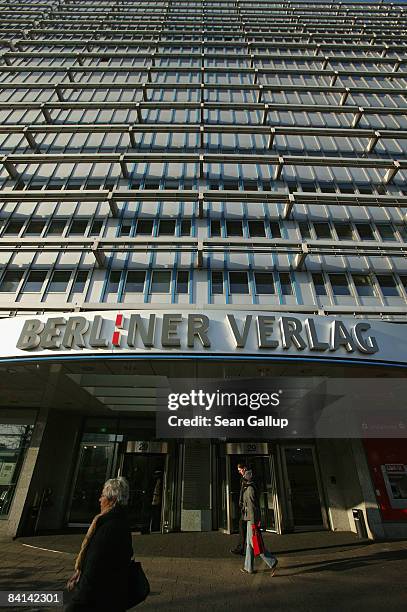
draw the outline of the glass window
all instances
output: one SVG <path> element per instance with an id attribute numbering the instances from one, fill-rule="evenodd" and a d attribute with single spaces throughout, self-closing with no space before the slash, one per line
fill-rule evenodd
<path id="1" fill-rule="evenodd" d="M 352 275 L 355 285 L 358 296 L 363 297 L 370 296 L 374 296 L 374 290 L 373 285 L 371 279 L 368 275 L 358 275 L 354 274 L 356 275 Z"/>
<path id="2" fill-rule="evenodd" d="M 356 228 L 359 234 L 361 240 L 375 240 L 375 238 L 371 225 L 367 223 L 356 223 Z"/>
<path id="3" fill-rule="evenodd" d="M 181 294 L 187 294 L 188 292 L 189 278 L 189 272 L 187 271 L 177 271 L 176 280 L 176 293 Z"/>
<path id="4" fill-rule="evenodd" d="M 403 275 L 400 275 L 400 280 L 402 284 L 405 291 L 407 292 L 407 276 Z"/>
<path id="5" fill-rule="evenodd" d="M 169 293 L 170 289 L 171 277 L 171 272 L 167 271 L 154 271 L 152 275 L 151 288 L 151 293 Z"/>
<path id="6" fill-rule="evenodd" d="M 229 272 L 229 285 L 231 294 L 249 294 L 248 279 L 246 272 Z"/>
<path id="7" fill-rule="evenodd" d="M 301 184 L 302 191 L 305 192 L 316 192 L 317 188 L 316 184 L 314 183 L 308 183 L 310 184 L 303 183 L 305 184 Z"/>
<path id="8" fill-rule="evenodd" d="M 88 271 L 84 270 L 79 270 L 81 271 L 77 271 L 73 285 L 72 290 L 73 293 L 81 293 L 84 291 L 86 282 L 88 277 Z"/>
<path id="9" fill-rule="evenodd" d="M 18 235 L 21 231 L 24 224 L 24 220 L 20 220 L 16 221 L 9 221 L 4 231 L 4 235 Z"/>
<path id="10" fill-rule="evenodd" d="M 351 194 L 355 193 L 355 188 L 351 185 L 343 184 L 339 184 L 338 186 L 341 193 L 347 194 Z"/>
<path id="11" fill-rule="evenodd" d="M 175 220 L 160 220 L 159 225 L 159 234 L 160 236 L 169 235 L 173 236 L 175 233 L 175 228 L 176 224 Z"/>
<path id="12" fill-rule="evenodd" d="M 393 228 L 390 224 L 380 224 L 376 223 L 376 226 L 380 236 L 383 241 L 396 241 L 396 239 Z"/>
<path id="13" fill-rule="evenodd" d="M 311 232 L 310 227 L 308 222 L 304 221 L 303 222 L 299 222 L 299 228 L 302 239 L 311 239 Z"/>
<path id="14" fill-rule="evenodd" d="M 397 225 L 397 229 L 399 232 L 403 241 L 407 242 L 407 226 L 405 225 Z"/>
<path id="15" fill-rule="evenodd" d="M 144 186 L 145 189 L 150 190 L 154 189 L 155 190 L 159 190 L 160 186 L 160 184 L 157 180 L 147 176 L 145 179 Z"/>
<path id="16" fill-rule="evenodd" d="M 48 286 L 48 292 L 65 292 L 71 277 L 71 271 L 54 271 L 51 276 L 51 279 Z"/>
<path id="17" fill-rule="evenodd" d="M 223 272 L 221 271 L 212 271 L 211 276 L 212 294 L 223 294 Z"/>
<path id="18" fill-rule="evenodd" d="M 0 487 L 0 515 L 4 516 L 8 514 L 14 494 L 26 451 L 29 445 L 33 427 L 30 425 L 6 424 L 0 424 L 0 464 L 1 468 Z"/>
<path id="19" fill-rule="evenodd" d="M 289 192 L 292 193 L 297 191 L 298 190 L 298 186 L 297 182 L 288 180 L 286 178 L 285 183 Z M 263 189 L 265 189 L 270 188 L 263 180 Z"/>
<path id="20" fill-rule="evenodd" d="M 318 239 L 325 239 L 323 238 L 332 239 L 331 230 L 328 222 L 315 222 L 313 224 L 316 235 Z"/>
<path id="21" fill-rule="evenodd" d="M 127 272 L 125 290 L 126 292 L 137 293 L 141 293 L 144 291 L 145 275 L 145 271 L 131 270 Z"/>
<path id="22" fill-rule="evenodd" d="M 181 222 L 180 231 L 180 235 L 183 236 L 190 236 L 191 234 L 191 220 L 189 219 L 183 219 Z"/>
<path id="23" fill-rule="evenodd" d="M 333 292 L 335 296 L 341 296 L 350 295 L 350 291 L 347 278 L 345 274 L 330 274 L 329 277 Z"/>
<path id="24" fill-rule="evenodd" d="M 263 221 L 255 220 L 249 220 L 248 222 L 249 236 L 252 237 L 264 237 L 266 236 L 265 231 L 265 226 Z"/>
<path id="25" fill-rule="evenodd" d="M 365 195 L 371 194 L 373 193 L 373 189 L 371 187 L 367 186 L 358 186 L 359 193 L 362 194 L 367 194 Z"/>
<path id="26" fill-rule="evenodd" d="M 137 222 L 137 234 L 148 235 L 152 236 L 153 226 L 153 220 L 149 219 L 139 219 Z M 161 230 L 161 222 L 160 224 L 160 232 Z"/>
<path id="27" fill-rule="evenodd" d="M 260 272 L 255 272 L 254 274 L 256 290 L 256 294 L 274 294 L 275 292 L 273 273 Z"/>
<path id="28" fill-rule="evenodd" d="M 388 297 L 399 296 L 399 292 L 393 275 L 377 275 L 377 280 L 380 286 L 382 292 L 384 296 Z"/>
<path id="29" fill-rule="evenodd" d="M 353 240 L 353 233 L 351 225 L 348 223 L 335 223 L 334 226 L 339 239 L 342 240 Z"/>
<path id="30" fill-rule="evenodd" d="M 99 235 L 101 231 L 103 224 L 103 219 L 94 219 L 92 222 L 90 230 L 89 235 Z"/>
<path id="31" fill-rule="evenodd" d="M 16 291 L 21 280 L 23 276 L 23 271 L 17 270 L 9 270 L 5 272 L 5 273 L 1 281 L 0 288 L 0 292 L 14 292 Z"/>
<path id="32" fill-rule="evenodd" d="M 237 236 L 243 236 L 243 231 L 242 222 L 240 221 L 232 221 L 228 220 L 227 222 L 226 220 L 226 227 L 227 235 L 228 237 Z"/>
<path id="33" fill-rule="evenodd" d="M 281 235 L 280 226 L 278 222 L 270 222 L 269 227 L 270 225 L 271 234 L 273 238 L 281 238 Z"/>
<path id="34" fill-rule="evenodd" d="M 47 236 L 53 235 L 61 235 L 64 231 L 66 224 L 66 220 L 64 219 L 53 219 L 50 223 L 48 227 Z"/>
<path id="35" fill-rule="evenodd" d="M 37 292 L 41 291 L 44 282 L 47 275 L 47 272 L 44 270 L 33 270 L 28 273 L 26 281 L 24 287 L 24 292 Z"/>
<path id="36" fill-rule="evenodd" d="M 257 180 L 251 179 L 244 179 L 243 186 L 244 190 L 247 191 L 257 191 L 258 189 L 258 185 Z"/>
<path id="37" fill-rule="evenodd" d="M 225 176 L 223 179 L 223 189 L 226 190 L 239 190 L 239 185 L 238 181 L 226 178 Z"/>
<path id="38" fill-rule="evenodd" d="M 117 293 L 119 288 L 119 285 L 121 277 L 121 271 L 117 271 L 115 270 L 110 272 L 109 278 L 107 286 L 107 292 L 110 293 Z"/>
<path id="39" fill-rule="evenodd" d="M 212 237 L 221 236 L 221 224 L 220 220 L 211 220 L 210 224 L 210 228 L 211 234 Z"/>
<path id="40" fill-rule="evenodd" d="M 30 220 L 27 226 L 25 231 L 25 235 L 35 235 L 39 236 L 43 232 L 45 225 L 45 220 L 32 220 L 34 219 Z"/>
<path id="41" fill-rule="evenodd" d="M 71 225 L 69 229 L 68 236 L 74 235 L 84 235 L 86 232 L 87 227 L 88 223 L 88 220 L 84 219 L 80 220 L 74 220 Z"/>
<path id="42" fill-rule="evenodd" d="M 293 294 L 293 290 L 290 275 L 289 273 L 279 273 L 280 282 L 281 290 L 283 295 L 291 295 Z"/>
<path id="43" fill-rule="evenodd" d="M 119 229 L 119 237 L 128 236 L 129 236 L 132 228 L 132 222 L 129 220 L 123 220 Z"/>
<path id="44" fill-rule="evenodd" d="M 327 295 L 323 274 L 319 273 L 313 273 L 312 275 L 313 285 L 314 283 L 315 292 L 317 296 L 323 296 Z"/>

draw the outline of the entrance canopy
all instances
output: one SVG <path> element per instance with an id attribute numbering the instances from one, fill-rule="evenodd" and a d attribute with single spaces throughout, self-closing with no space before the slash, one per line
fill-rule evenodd
<path id="1" fill-rule="evenodd" d="M 228 380 L 249 379 L 263 381 L 271 378 L 316 377 L 356 379 L 361 378 L 402 378 L 405 370 L 398 367 L 385 367 L 375 364 L 368 365 L 351 362 L 337 363 L 321 363 L 296 360 L 280 362 L 248 357 L 236 360 L 227 355 L 201 359 L 197 355 L 180 358 L 161 355 L 159 359 L 150 356 L 143 359 L 128 357 L 119 359 L 115 356 L 104 355 L 103 357 L 83 356 L 60 359 L 56 356 L 51 360 L 33 359 L 0 364 L 2 392 L 0 396 L 0 408 L 14 414 L 21 408 L 38 410 L 45 406 L 52 410 L 69 411 L 95 416 L 140 415 L 153 418 L 157 402 L 157 390 L 163 387 L 168 380 L 182 379 L 201 380 Z"/>

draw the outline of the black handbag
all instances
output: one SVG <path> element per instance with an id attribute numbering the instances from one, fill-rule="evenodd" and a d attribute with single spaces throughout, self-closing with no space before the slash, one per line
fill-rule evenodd
<path id="1" fill-rule="evenodd" d="M 142 568 L 141 563 L 132 559 L 130 562 L 128 572 L 128 586 L 127 609 L 129 609 L 143 602 L 150 593 L 150 587 L 149 582 Z"/>

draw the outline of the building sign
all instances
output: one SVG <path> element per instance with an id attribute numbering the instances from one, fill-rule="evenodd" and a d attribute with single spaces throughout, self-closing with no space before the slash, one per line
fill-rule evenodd
<path id="1" fill-rule="evenodd" d="M 269 455 L 269 450 L 267 442 L 251 441 L 252 442 L 226 443 L 226 455 Z"/>
<path id="2" fill-rule="evenodd" d="M 406 362 L 407 327 L 373 320 L 367 321 L 355 318 L 295 315 L 277 312 L 210 309 L 204 314 L 185 308 L 177 312 L 165 310 L 144 310 L 119 313 L 115 311 L 92 312 L 77 314 L 62 314 L 58 316 L 18 317 L 0 321 L 0 332 L 3 340 L 0 346 L 0 358 L 28 356 L 91 354 L 144 353 L 241 354 L 340 357 L 379 360 L 385 359 L 396 362 Z"/>
<path id="3" fill-rule="evenodd" d="M 145 453 L 164 454 L 168 454 L 168 443 L 155 440 L 150 440 L 148 441 L 128 441 L 126 448 L 126 453 Z"/>
<path id="4" fill-rule="evenodd" d="M 114 347 L 133 348 L 137 347 L 152 348 L 195 348 L 196 343 L 205 349 L 211 349 L 211 319 L 205 314 L 163 314 L 159 332 L 156 314 L 141 315 L 133 314 L 126 318 L 120 313 L 116 318 L 114 331 L 108 330 L 102 315 L 95 315 L 92 321 L 83 316 L 61 317 L 50 317 L 45 322 L 39 319 L 30 319 L 26 320 L 16 345 L 20 350 L 45 349 L 79 349 L 88 347 L 104 349 Z M 255 329 L 258 349 L 292 348 L 298 351 L 336 351 L 342 347 L 348 352 L 357 352 L 365 354 L 374 354 L 379 350 L 375 337 L 370 334 L 371 325 L 366 322 L 359 322 L 348 325 L 338 318 L 326 323 L 322 334 L 318 333 L 314 318 L 306 318 L 303 322 L 297 317 L 290 316 L 258 315 L 247 314 L 240 327 L 234 314 L 226 314 L 227 332 L 232 336 L 235 348 L 245 348 L 250 333 Z"/>

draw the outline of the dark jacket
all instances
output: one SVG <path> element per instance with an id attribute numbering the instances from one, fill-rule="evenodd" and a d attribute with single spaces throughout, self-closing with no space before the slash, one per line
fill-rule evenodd
<path id="1" fill-rule="evenodd" d="M 130 526 L 125 508 L 116 505 L 112 510 L 99 518 L 96 529 L 90 541 L 84 558 L 79 582 L 73 593 L 72 603 L 81 605 L 91 612 L 121 612 L 126 610 L 127 602 L 128 566 L 133 553 Z"/>
<path id="2" fill-rule="evenodd" d="M 241 478 L 240 484 L 239 503 L 239 507 L 242 512 L 243 508 L 243 494 L 246 486 L 248 482 L 249 481 L 253 480 L 253 474 L 252 470 L 247 469 L 245 473 Z"/>
<path id="3" fill-rule="evenodd" d="M 259 505 L 257 489 L 253 481 L 251 480 L 245 483 L 243 491 L 243 499 L 242 516 L 243 520 L 250 521 L 257 523 L 260 519 L 260 509 Z"/>
<path id="4" fill-rule="evenodd" d="M 245 480 L 242 476 L 240 483 L 239 502 L 239 507 L 242 512 L 243 504 L 243 496 L 245 485 Z"/>

